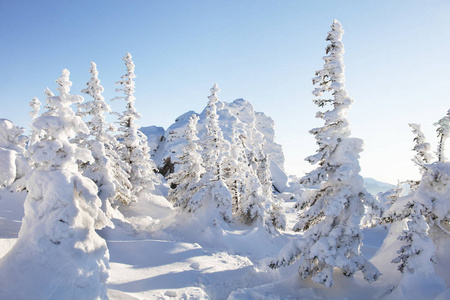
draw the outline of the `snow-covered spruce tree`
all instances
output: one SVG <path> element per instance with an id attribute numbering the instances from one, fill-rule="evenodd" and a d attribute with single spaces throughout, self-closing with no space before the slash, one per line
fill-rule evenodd
<path id="1" fill-rule="evenodd" d="M 266 201 L 267 199 L 263 193 L 262 186 L 256 175 L 252 169 L 245 171 L 244 177 L 245 183 L 243 193 L 241 197 L 239 205 L 240 217 L 241 222 L 245 224 L 252 224 L 257 223 L 265 226 L 266 219 L 265 208 Z"/>
<path id="2" fill-rule="evenodd" d="M 41 105 L 41 102 L 37 99 L 39 98 L 34 97 L 30 102 L 30 104 L 29 104 L 32 109 L 33 110 L 29 113 L 33 121 L 38 117 Z M 31 137 L 29 142 L 29 146 L 30 145 L 38 141 L 39 139 L 39 132 L 35 131 L 37 130 L 32 130 Z"/>
<path id="3" fill-rule="evenodd" d="M 239 219 L 241 210 L 241 200 L 244 195 L 245 189 L 245 179 L 248 173 L 249 169 L 243 142 L 244 137 L 238 133 L 234 125 L 232 129 L 231 143 L 227 154 L 224 159 L 222 176 L 229 189 L 232 196 L 232 211 L 234 219 Z"/>
<path id="4" fill-rule="evenodd" d="M 239 133 L 233 123 L 232 128 L 231 143 L 223 148 L 221 155 L 222 159 L 220 176 L 226 184 L 232 196 L 232 204 L 233 218 L 245 224 L 252 224 L 258 219 L 263 220 L 264 216 L 263 210 L 264 200 L 261 187 L 255 173 L 248 163 L 243 141 L 245 137 Z"/>
<path id="5" fill-rule="evenodd" d="M 401 197 L 405 190 L 404 188 L 405 182 L 402 182 L 398 181 L 397 185 L 389 190 L 384 192 L 379 192 L 376 196 L 379 202 L 383 212 L 387 211 L 393 203 L 394 203 Z M 382 218 L 381 220 L 382 224 L 384 221 Z"/>
<path id="6" fill-rule="evenodd" d="M 200 153 L 200 146 L 198 145 L 197 128 L 197 123 L 199 119 L 198 115 L 193 114 L 190 118 L 183 137 L 187 140 L 187 144 L 182 148 L 182 152 L 179 157 L 177 170 L 169 175 L 168 182 L 171 186 L 175 184 L 176 188 L 170 190 L 168 195 L 169 199 L 174 205 L 190 212 L 195 211 L 196 207 L 191 207 L 190 198 L 202 187 L 201 178 L 205 171 L 202 165 L 202 159 Z"/>
<path id="7" fill-rule="evenodd" d="M 106 213 L 108 217 L 112 217 L 112 207 L 116 207 L 120 203 L 126 204 L 132 201 L 131 188 L 131 184 L 128 179 L 128 175 L 126 171 L 129 166 L 122 161 L 116 151 L 118 142 L 111 133 L 116 130 L 114 126 L 106 121 L 105 114 L 111 112 L 110 106 L 106 103 L 102 94 L 104 89 L 99 80 L 97 67 L 95 63 L 91 62 L 90 72 L 92 76 L 82 93 L 91 96 L 94 100 L 78 104 L 77 116 L 90 118 L 86 123 L 90 131 L 87 135 L 83 133 L 78 134 L 79 146 L 90 150 L 94 158 L 94 162 L 82 165 L 83 175 L 91 179 L 97 184 L 99 197 L 102 201 L 102 210 Z"/>
<path id="8" fill-rule="evenodd" d="M 413 161 L 421 167 L 422 179 L 412 186 L 412 191 L 408 195 L 399 198 L 383 216 L 383 221 L 387 223 L 404 224 L 405 229 L 400 232 L 389 232 L 397 235 L 403 246 L 396 252 L 400 255 L 391 261 L 398 264 L 398 270 L 404 273 L 394 292 L 404 294 L 407 289 L 397 287 L 407 286 L 411 280 L 415 280 L 415 288 L 410 296 L 429 299 L 429 295 L 416 295 L 424 285 L 428 287 L 433 283 L 435 290 L 444 289 L 442 279 L 437 276 L 434 271 L 433 263 L 439 262 L 435 255 L 435 245 L 440 243 L 440 240 L 450 238 L 450 205 L 448 199 L 450 199 L 450 163 L 445 161 L 444 150 L 448 132 L 448 115 L 435 124 L 440 125 L 437 129 L 439 144 L 437 153 L 438 161 L 430 164 L 431 156 L 429 149 L 429 144 L 425 143 L 423 135 L 420 131 L 420 127 L 414 126 L 413 131 L 416 135 L 414 149 L 417 153 Z M 392 226 L 391 229 L 400 226 Z"/>
<path id="9" fill-rule="evenodd" d="M 136 76 L 134 73 L 135 67 L 130 52 L 123 58 L 128 72 L 115 84 L 123 86 L 115 91 L 124 92 L 124 96 L 114 98 L 113 100 L 124 99 L 126 102 L 126 110 L 119 117 L 119 129 L 120 133 L 117 138 L 122 141 L 123 145 L 117 150 L 120 154 L 121 160 L 129 164 L 129 179 L 132 185 L 132 194 L 138 196 L 142 190 L 154 190 L 154 183 L 158 181 L 155 172 L 156 168 L 150 156 L 146 136 L 139 130 L 140 126 L 135 122 L 141 117 L 134 106 L 136 98 L 134 97 L 135 87 L 134 79 Z"/>
<path id="10" fill-rule="evenodd" d="M 33 121 L 34 120 L 38 117 L 38 115 L 40 110 L 41 104 L 41 103 L 38 98 L 34 97 L 33 98 L 30 102 L 30 106 L 32 109 L 31 113 L 30 111 L 30 115 Z"/>
<path id="11" fill-rule="evenodd" d="M 432 156 L 430 150 L 430 144 L 426 142 L 425 136 L 421 130 L 421 125 L 419 124 L 410 123 L 409 125 L 412 129 L 414 136 L 413 140 L 415 144 L 412 150 L 415 154 L 412 160 L 419 168 L 422 175 L 426 170 L 426 165 L 432 162 Z M 405 189 L 403 186 L 408 186 L 409 190 L 409 194 L 414 193 L 420 183 L 420 180 L 407 180 L 402 182 L 398 182 L 397 186 L 383 193 L 379 193 L 377 196 L 380 201 L 384 206 L 382 211 L 387 211 L 391 205 L 397 201 L 402 195 Z M 384 218 L 382 222 L 389 222 L 389 219 Z"/>
<path id="12" fill-rule="evenodd" d="M 422 294 L 433 286 L 433 290 L 437 291 L 444 288 L 441 278 L 435 274 L 433 263 L 439 262 L 435 255 L 435 243 L 444 237 L 448 239 L 450 235 L 450 206 L 448 202 L 450 195 L 450 162 L 436 162 L 432 164 L 425 165 L 426 170 L 423 174 L 418 186 L 412 193 L 398 199 L 383 216 L 383 222 L 388 223 L 394 223 L 389 234 L 397 235 L 402 244 L 397 252 L 398 256 L 391 261 L 398 264 L 398 270 L 402 272 L 403 276 L 392 292 L 393 297 L 398 298 L 398 292 L 405 298 L 418 298 L 423 299 L 430 298 L 430 295 Z M 411 282 L 414 282 L 414 287 L 411 291 Z M 400 232 L 398 228 L 404 228 Z"/>
<path id="13" fill-rule="evenodd" d="M 402 231 L 398 239 L 405 242 L 397 252 L 399 256 L 392 260 L 392 263 L 399 263 L 398 270 L 402 272 L 402 273 L 406 271 L 412 273 L 418 268 L 423 269 L 421 270 L 427 269 L 427 273 L 433 272 L 433 263 L 435 262 L 434 253 L 435 248 L 432 241 L 428 235 L 429 227 L 422 212 L 426 212 L 424 207 L 418 203 L 411 203 L 405 208 L 404 213 L 408 215 L 406 222 L 407 228 Z"/>
<path id="14" fill-rule="evenodd" d="M 427 223 L 425 215 L 427 214 L 426 208 L 420 203 L 410 203 L 410 205 L 404 208 L 405 212 L 409 216 L 400 221 L 396 226 L 391 226 L 390 234 L 397 234 L 401 245 L 397 252 L 398 256 L 394 258 L 391 262 L 398 265 L 397 269 L 403 274 L 399 281 L 389 289 L 389 299 L 431 299 L 445 290 L 444 280 L 435 273 L 434 265 L 438 262 L 435 255 L 436 248 L 430 235 L 430 227 Z"/>
<path id="15" fill-rule="evenodd" d="M 408 208 L 417 205 L 421 205 L 420 211 L 425 218 L 432 231 L 438 231 L 450 235 L 450 204 L 448 200 L 450 197 L 450 162 L 443 162 L 437 161 L 433 163 L 424 165 L 425 169 L 417 187 L 413 192 L 406 196 L 399 198 L 383 216 L 383 221 L 387 223 L 403 220 L 410 217 L 412 210 Z"/>
<path id="16" fill-rule="evenodd" d="M 446 161 L 445 152 L 445 143 L 449 136 L 450 132 L 450 110 L 449 110 L 446 115 L 433 125 L 437 126 L 437 130 L 436 128 L 438 138 L 439 138 L 437 151 L 436 153 L 438 158 L 438 162 L 442 162 Z"/>
<path id="17" fill-rule="evenodd" d="M 420 169 L 420 173 L 423 174 L 426 170 L 425 165 L 431 163 L 432 159 L 432 155 L 430 151 L 430 144 L 426 142 L 425 136 L 421 130 L 421 124 L 416 124 L 410 123 L 409 125 L 412 129 L 414 135 L 414 139 L 415 145 L 412 150 L 416 152 L 412 160 Z M 416 180 L 407 180 L 404 184 L 408 184 L 410 189 L 410 193 L 413 193 L 417 188 L 420 182 Z"/>
<path id="18" fill-rule="evenodd" d="M 285 211 L 282 198 L 274 197 L 272 189 L 273 184 L 272 179 L 270 168 L 270 163 L 268 155 L 264 153 L 262 145 L 261 146 L 258 155 L 258 165 L 257 172 L 258 178 L 262 186 L 263 195 L 266 199 L 265 206 L 265 210 L 268 215 L 267 221 L 271 221 L 271 224 L 267 224 L 267 226 L 273 225 L 275 228 L 284 230 L 286 227 L 286 216 Z"/>
<path id="19" fill-rule="evenodd" d="M 222 160 L 226 142 L 223 136 L 222 130 L 219 126 L 216 102 L 217 104 L 218 100 L 217 93 L 221 91 L 216 83 L 214 86 L 210 90 L 212 95 L 208 96 L 209 100 L 206 109 L 206 131 L 201 142 L 201 145 L 203 149 L 204 167 L 207 173 L 205 178 L 208 180 L 218 180 L 221 175 Z"/>
<path id="20" fill-rule="evenodd" d="M 415 144 L 412 150 L 416 152 L 415 156 L 412 159 L 414 163 L 420 167 L 421 174 L 427 169 L 423 166 L 430 163 L 431 163 L 432 157 L 430 150 L 431 148 L 429 143 L 427 142 L 423 133 L 421 130 L 421 125 L 419 124 L 410 123 L 409 125 L 412 129 L 413 134 L 415 135 L 413 140 Z"/>
<path id="21" fill-rule="evenodd" d="M 52 116 L 56 115 L 56 108 L 52 106 L 51 105 L 47 100 L 44 106 L 44 107 L 46 110 L 42 115 L 48 116 Z M 44 94 L 48 97 L 46 98 L 55 96 L 55 94 L 47 87 L 44 91 Z"/>
<path id="22" fill-rule="evenodd" d="M 222 171 L 223 155 L 228 146 L 226 141 L 224 140 L 223 135 L 218 123 L 218 117 L 216 104 L 218 100 L 217 94 L 220 90 L 216 84 L 210 90 L 212 95 L 208 96 L 209 100 L 206 109 L 206 131 L 201 141 L 201 145 L 203 149 L 202 158 L 203 156 L 203 165 L 205 172 L 201 181 L 204 186 L 199 192 L 190 199 L 189 206 L 195 210 L 196 209 L 206 205 L 210 207 L 214 207 L 215 213 L 218 212 L 225 221 L 230 222 L 232 219 L 232 196 L 222 176 Z"/>
<path id="23" fill-rule="evenodd" d="M 0 188 L 4 188 L 13 184 L 12 190 L 16 189 L 20 191 L 25 188 L 24 181 L 26 175 L 30 169 L 26 160 L 24 157 L 25 146 L 28 139 L 23 134 L 25 130 L 21 127 L 15 126 L 10 120 L 4 119 L 0 119 Z"/>
<path id="24" fill-rule="evenodd" d="M 236 128 L 232 129 L 232 142 L 228 150 L 223 154 L 222 177 L 229 189 L 232 195 L 233 211 L 233 215 L 235 219 L 245 224 L 253 224 L 265 226 L 268 231 L 272 232 L 276 218 L 279 218 L 278 224 L 282 225 L 281 214 L 277 214 L 276 207 L 271 204 L 275 204 L 271 188 L 272 184 L 266 158 L 261 149 L 260 154 L 262 160 L 258 161 L 255 156 L 255 170 L 250 164 L 247 157 L 244 144 L 245 136 L 238 133 Z M 260 181 L 264 179 L 265 187 Z"/>
<path id="25" fill-rule="evenodd" d="M 0 299 L 28 299 L 31 292 L 34 299 L 106 299 L 106 281 L 108 277 L 108 264 L 109 256 L 106 242 L 94 231 L 110 224 L 100 207 L 102 202 L 97 195 L 97 188 L 94 182 L 82 175 L 78 170 L 76 160 L 93 160 L 89 151 L 69 142 L 78 131 L 89 132 L 86 125 L 73 111 L 69 105 L 81 102 L 83 97 L 69 94 L 71 84 L 68 70 L 64 70 L 58 80 L 60 95 L 47 97 L 47 105 L 52 111 L 51 115 L 42 115 L 34 120 L 33 128 L 44 132 L 42 139 L 28 148 L 27 157 L 38 166 L 32 173 L 27 182 L 28 195 L 25 201 L 25 214 L 17 243 L 13 248 L 0 262 Z M 17 286 L 16 279 L 20 278 L 20 287 Z"/>
<path id="26" fill-rule="evenodd" d="M 349 124 L 346 118 L 346 114 L 353 101 L 348 95 L 344 85 L 345 79 L 344 72 L 345 68 L 343 60 L 344 48 L 342 41 L 343 30 L 341 24 L 335 19 L 326 40 L 330 42 L 326 49 L 324 68 L 316 73 L 313 83 L 318 86 L 312 93 L 317 97 L 313 102 L 320 107 L 330 104 L 333 108 L 324 112 L 318 112 L 316 117 L 323 119 L 326 124 L 322 127 L 313 129 L 309 132 L 315 135 L 319 149 L 315 155 L 309 156 L 306 160 L 313 164 L 319 163 L 319 167 L 305 176 L 302 180 L 302 184 L 319 184 L 318 189 L 308 190 L 302 194 L 303 211 L 298 222 L 293 230 L 304 231 L 303 237 L 286 245 L 281 251 L 277 259 L 271 262 L 270 267 L 275 268 L 290 264 L 300 258 L 299 272 L 302 278 L 311 277 L 313 281 L 329 287 L 333 284 L 333 268 L 339 268 L 347 276 L 353 275 L 356 271 L 361 270 L 366 280 L 370 282 L 375 281 L 380 275 L 379 271 L 360 253 L 360 247 L 362 243 L 361 222 L 365 212 L 365 205 L 378 208 L 376 201 L 366 190 L 362 178 L 359 174 L 360 168 L 358 160 L 363 144 L 362 140 L 355 138 L 350 138 Z M 330 99 L 326 99 L 321 96 L 325 93 L 331 93 Z"/>

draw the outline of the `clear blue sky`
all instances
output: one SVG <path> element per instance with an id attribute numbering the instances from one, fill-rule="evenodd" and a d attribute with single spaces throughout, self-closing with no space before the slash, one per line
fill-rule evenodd
<path id="1" fill-rule="evenodd" d="M 450 1 L 268 1 L 262 0 L 214 1 L 210 0 L 111 1 L 4 1 L 0 3 L 0 116 L 25 127 L 30 123 L 28 102 L 35 96 L 45 101 L 42 91 L 47 87 L 55 91 L 55 80 L 64 68 L 70 69 L 73 83 L 72 93 L 79 93 L 89 78 L 90 60 L 97 63 L 106 99 L 116 96 L 114 83 L 126 71 L 121 59 L 127 51 L 133 55 L 136 66 L 136 106 L 143 116 L 140 125 L 169 126 L 177 116 L 189 110 L 201 111 L 206 103 L 210 88 L 216 81 L 221 88 L 220 99 L 226 101 L 243 98 L 252 102 L 256 110 L 264 112 L 275 119 L 277 140 L 283 146 L 286 157 L 286 171 L 300 175 L 311 168 L 302 160 L 317 149 L 313 138 L 307 131 L 322 123 L 314 118 L 317 108 L 311 103 L 311 80 L 316 70 L 322 68 L 326 35 L 333 19 L 337 19 L 344 25 L 344 35 L 347 88 L 355 102 L 349 115 L 353 136 L 364 139 L 366 146 L 361 158 L 362 175 L 394 183 L 399 179 L 417 178 L 418 173 L 411 161 L 412 138 L 407 122 L 421 123 L 434 149 L 436 140 L 432 124 L 450 110 L 450 57 Z M 122 111 L 123 103 L 114 103 L 113 109 Z"/>

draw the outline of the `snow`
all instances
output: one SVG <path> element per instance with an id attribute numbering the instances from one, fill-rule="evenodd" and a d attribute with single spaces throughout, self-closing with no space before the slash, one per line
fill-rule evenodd
<path id="1" fill-rule="evenodd" d="M 147 142 L 151 152 L 152 154 L 156 149 L 161 140 L 164 136 L 165 131 L 163 127 L 153 126 L 147 126 L 145 127 L 141 127 L 140 130 L 143 134 L 147 136 Z"/>
<path id="2" fill-rule="evenodd" d="M 282 171 L 284 168 L 284 156 L 281 145 L 275 143 L 274 123 L 273 119 L 260 112 L 255 112 L 251 103 L 242 99 L 237 99 L 230 103 L 218 101 L 217 106 L 218 121 L 224 138 L 231 143 L 233 134 L 232 129 L 234 127 L 246 137 L 246 147 L 251 150 L 255 149 L 256 145 L 263 145 L 263 150 L 270 155 L 270 160 L 276 163 Z M 167 161 L 173 164 L 178 161 L 177 155 L 186 143 L 182 136 L 190 118 L 193 113 L 199 115 L 198 128 L 199 136 L 203 136 L 205 131 L 206 117 L 206 108 L 202 113 L 198 114 L 193 111 L 190 111 L 176 118 L 175 123 L 168 127 L 161 140 L 160 135 L 160 129 L 156 129 L 143 132 L 147 134 L 151 149 L 158 142 L 153 158 L 157 166 L 161 169 L 167 168 Z"/>
<path id="3" fill-rule="evenodd" d="M 359 275 L 349 279 L 335 271 L 334 284 L 330 289 L 316 284 L 309 280 L 300 281 L 295 264 L 274 272 L 267 267 L 268 261 L 277 254 L 286 241 L 298 235 L 289 229 L 281 235 L 270 237 L 264 230 L 242 225 L 231 225 L 215 230 L 211 228 L 200 228 L 188 222 L 193 222 L 192 217 L 179 215 L 178 226 L 162 228 L 162 224 L 173 219 L 174 209 L 160 207 L 158 213 L 160 219 L 144 218 L 145 214 L 155 209 L 154 199 L 145 207 L 142 200 L 138 202 L 144 211 L 138 210 L 142 215 L 127 216 L 128 223 L 115 224 L 115 229 L 105 228 L 98 233 L 106 239 L 110 256 L 110 277 L 108 281 L 108 295 L 110 299 L 286 299 L 376 299 L 399 281 L 402 275 L 390 261 L 396 254 L 399 244 L 396 235 L 381 227 L 363 230 L 364 238 L 362 252 L 383 274 L 377 282 L 368 285 Z M 0 258 L 6 254 L 16 241 L 23 214 L 23 205 L 26 193 L 12 193 L 6 190 L 0 190 Z M 446 276 L 445 285 L 449 286 L 449 273 L 450 261 L 446 255 L 449 248 L 449 240 L 443 239 L 437 247 L 436 255 L 445 259 L 438 273 Z M 433 292 L 437 285 L 422 285 L 421 291 L 430 291 L 425 299 L 448 299 L 448 291 Z M 288 201 L 284 203 L 288 219 L 288 228 L 292 228 L 297 218 L 297 213 L 292 207 L 296 201 Z M 395 294 L 394 299 L 421 299 L 419 298 L 407 298 L 402 294 Z"/>
<path id="4" fill-rule="evenodd" d="M 11 185 L 14 181 L 16 177 L 16 163 L 15 165 L 16 157 L 16 153 L 15 151 L 2 148 L 0 148 L 0 186 L 4 186 L 3 187 Z"/>
<path id="5" fill-rule="evenodd" d="M 335 19 L 329 33 L 323 69 L 316 72 L 315 104 L 323 108 L 332 102 L 332 109 L 317 112 L 316 117 L 325 120 L 325 125 L 310 131 L 316 138 L 319 149 L 306 159 L 319 167 L 301 179 L 285 174 L 283 149 L 275 141 L 274 121 L 242 98 L 229 103 L 219 101 L 217 83 L 211 89 L 208 105 L 202 113 L 188 112 L 179 117 L 167 130 L 154 126 L 140 128 L 134 121 L 141 117 L 134 107 L 134 65 L 128 52 L 124 58 L 127 72 L 118 83 L 127 104 L 127 110 L 119 117 L 121 133 L 114 138 L 107 132 L 113 129 L 104 120 L 103 113 L 111 112 L 104 99 L 95 63 L 90 64 L 92 77 L 83 91 L 95 100 L 84 104 L 81 96 L 69 94 L 71 84 L 68 69 L 57 79 L 59 96 L 46 89 L 46 111 L 40 114 L 40 101 L 35 97 L 30 103 L 33 122 L 31 139 L 22 135 L 24 130 L 5 119 L 0 119 L 0 299 L 341 299 L 450 299 L 450 227 L 450 162 L 445 162 L 444 149 L 450 130 L 450 112 L 436 124 L 439 139 L 438 161 L 432 163 L 429 148 L 418 124 L 410 124 L 415 135 L 414 161 L 421 169 L 422 179 L 416 183 L 407 182 L 409 192 L 389 184 L 360 176 L 359 155 L 363 147 L 363 140 L 352 137 L 346 115 L 353 101 L 346 93 L 343 58 L 342 25 Z M 111 169 L 122 168 L 120 162 L 132 162 L 136 165 L 110 175 Z M 114 192 L 114 186 L 119 185 L 134 192 Z M 94 117 L 85 124 L 82 118 L 90 114 Z M 77 115 L 70 107 L 79 104 Z M 154 174 L 156 167 L 164 176 Z M 383 201 L 379 206 L 375 193 Z"/>
<path id="6" fill-rule="evenodd" d="M 107 283 L 107 296 L 112 299 L 326 299 L 448 299 L 450 283 L 450 260 L 447 254 L 450 247 L 450 240 L 445 236 L 435 236 L 435 256 L 439 264 L 434 265 L 434 272 L 427 277 L 403 276 L 392 262 L 402 244 L 397 238 L 407 223 L 397 222 L 386 227 L 380 226 L 362 231 L 363 238 L 361 252 L 382 274 L 377 282 L 370 284 L 365 281 L 362 274 L 357 273 L 352 277 L 346 277 L 337 269 L 333 271 L 333 286 L 328 288 L 314 282 L 310 279 L 302 280 L 298 274 L 298 262 L 278 270 L 271 270 L 268 265 L 288 242 L 298 240 L 303 234 L 292 230 L 298 219 L 298 212 L 295 206 L 305 191 L 295 176 L 288 176 L 276 161 L 271 161 L 270 169 L 276 190 L 275 197 L 282 200 L 281 204 L 286 212 L 286 230 L 271 235 L 263 226 L 254 226 L 224 221 L 222 214 L 216 210 L 211 190 L 199 195 L 201 199 L 210 198 L 194 215 L 174 207 L 166 200 L 168 187 L 161 183 L 152 191 L 141 196 L 139 200 L 121 208 L 122 216 L 113 216 L 114 228 L 104 228 L 96 232 L 105 240 L 109 253 L 109 277 Z M 0 189 L 0 261 L 7 259 L 10 264 L 27 270 L 27 276 L 10 274 L 21 280 L 10 281 L 11 289 L 22 290 L 16 299 L 29 299 L 30 293 L 38 300 L 40 294 L 34 290 L 47 291 L 56 285 L 74 284 L 63 271 L 44 267 L 49 264 L 41 255 L 32 255 L 21 264 L 12 255 L 12 250 L 16 246 L 21 228 L 27 192 L 12 192 L 8 189 Z M 371 193 L 383 192 L 393 187 L 389 184 L 366 178 L 363 182 Z M 172 130 L 172 137 L 176 132 L 182 136 L 192 111 L 179 118 Z M 51 284 L 43 280 L 47 272 L 56 272 L 61 277 Z M 154 140 L 161 140 L 162 128 L 153 127 L 145 133 L 153 132 Z M 61 181 L 54 190 L 59 194 L 69 196 Z M 177 147 L 169 148 L 178 156 L 186 143 L 181 141 Z M 245 108 L 240 113 L 242 120 L 254 120 L 245 114 Z M 234 110 L 241 106 L 248 107 L 245 102 L 239 101 L 234 104 Z M 269 122 L 264 134 L 272 139 Z M 277 149 L 274 145 L 268 153 L 270 158 Z M 445 173 L 447 168 L 443 164 L 439 170 Z M 220 189 L 222 183 L 218 181 L 216 189 Z M 58 292 L 56 298 L 61 298 L 62 292 Z M 36 268 L 32 266 L 37 262 L 41 264 Z M 76 299 L 81 294 L 75 291 Z M 24 288 L 27 279 L 28 287 Z"/>

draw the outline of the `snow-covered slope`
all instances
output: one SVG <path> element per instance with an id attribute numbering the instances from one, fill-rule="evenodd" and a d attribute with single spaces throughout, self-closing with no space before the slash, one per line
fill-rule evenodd
<path id="1" fill-rule="evenodd" d="M 151 151 L 151 153 L 155 153 L 154 152 L 158 146 L 164 136 L 165 132 L 164 128 L 163 127 L 153 126 L 149 126 L 145 127 L 141 127 L 140 130 L 143 133 L 147 136 L 147 141 Z"/>
<path id="2" fill-rule="evenodd" d="M 219 124 L 222 130 L 225 139 L 231 142 L 232 130 L 233 126 L 242 135 L 246 137 L 245 142 L 248 151 L 253 152 L 258 146 L 262 145 L 266 154 L 269 154 L 271 161 L 277 164 L 279 168 L 284 169 L 284 157 L 281 146 L 275 142 L 275 138 L 274 123 L 273 119 L 260 112 L 255 112 L 251 103 L 242 99 L 237 99 L 231 103 L 221 102 L 219 101 L 217 105 L 217 112 L 219 116 Z M 147 135 L 151 148 L 154 149 L 154 144 L 157 143 L 156 151 L 153 155 L 153 159 L 164 175 L 173 168 L 173 163 L 177 161 L 177 157 L 186 141 L 182 136 L 189 118 L 193 114 L 197 114 L 200 118 L 198 125 L 199 136 L 203 135 L 205 131 L 205 122 L 206 114 L 205 110 L 200 114 L 190 111 L 178 117 L 175 121 L 164 133 L 161 140 L 161 132 L 159 128 L 145 127 L 142 131 Z"/>

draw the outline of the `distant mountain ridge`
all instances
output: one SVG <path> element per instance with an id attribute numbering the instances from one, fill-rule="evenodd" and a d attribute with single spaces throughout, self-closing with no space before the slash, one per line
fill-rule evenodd
<path id="1" fill-rule="evenodd" d="M 364 183 L 366 187 L 367 191 L 374 195 L 378 194 L 380 192 L 385 192 L 395 187 L 395 185 L 375 180 L 376 179 L 370 178 L 364 178 Z"/>

